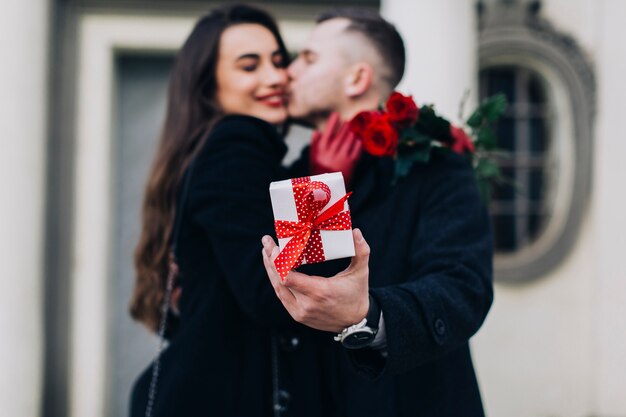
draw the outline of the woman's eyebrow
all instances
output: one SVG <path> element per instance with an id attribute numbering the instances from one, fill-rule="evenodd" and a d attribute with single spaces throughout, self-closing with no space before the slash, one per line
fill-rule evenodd
<path id="1" fill-rule="evenodd" d="M 256 53 L 246 53 L 248 54 L 243 54 L 239 56 L 236 60 L 237 61 L 245 59 L 260 59 L 260 55 Z"/>
<path id="2" fill-rule="evenodd" d="M 256 53 L 246 53 L 241 55 L 235 60 L 238 61 L 244 59 L 260 59 L 260 54 Z M 271 53 L 272 58 L 273 57 L 277 55 L 282 55 L 282 53 L 280 49 L 278 49 Z"/>

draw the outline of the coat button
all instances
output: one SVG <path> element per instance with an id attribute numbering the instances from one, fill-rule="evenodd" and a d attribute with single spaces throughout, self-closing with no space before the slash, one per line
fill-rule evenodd
<path id="1" fill-rule="evenodd" d="M 275 403 L 274 404 L 274 410 L 280 413 L 285 412 L 288 410 L 289 403 L 290 399 L 290 394 L 286 391 L 282 389 L 278 391 Z"/>
<path id="2" fill-rule="evenodd" d="M 446 332 L 446 327 L 444 321 L 441 319 L 437 319 L 434 324 L 435 331 L 439 336 L 443 336 Z"/>
<path id="3" fill-rule="evenodd" d="M 281 348 L 284 352 L 292 352 L 296 350 L 300 343 L 299 337 L 286 335 L 281 335 L 279 339 L 279 344 Z"/>

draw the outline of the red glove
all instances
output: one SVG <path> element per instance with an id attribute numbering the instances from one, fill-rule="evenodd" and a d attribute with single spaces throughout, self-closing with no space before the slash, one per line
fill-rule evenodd
<path id="1" fill-rule="evenodd" d="M 332 113 L 323 132 L 315 131 L 312 136 L 311 140 L 310 157 L 310 163 L 311 175 L 316 175 L 325 173 L 342 171 L 346 184 L 350 184 L 358 161 L 360 157 L 362 148 L 362 141 L 350 130 L 349 123 L 340 120 L 338 113 Z"/>

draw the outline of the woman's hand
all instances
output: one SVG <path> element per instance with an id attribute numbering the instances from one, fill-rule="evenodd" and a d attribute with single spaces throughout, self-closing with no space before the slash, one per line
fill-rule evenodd
<path id="1" fill-rule="evenodd" d="M 311 140 L 310 161 L 311 175 L 316 175 L 325 173 L 341 171 L 343 174 L 346 184 L 350 184 L 358 161 L 361 154 L 362 146 L 362 142 L 355 134 L 351 132 L 348 122 L 340 121 L 338 113 L 332 113 L 323 132 L 315 131 L 312 136 Z"/>

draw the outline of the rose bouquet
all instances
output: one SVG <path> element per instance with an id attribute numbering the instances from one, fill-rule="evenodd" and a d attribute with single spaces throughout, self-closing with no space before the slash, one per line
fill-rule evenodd
<path id="1" fill-rule="evenodd" d="M 427 163 L 433 151 L 451 151 L 465 155 L 471 160 L 482 196 L 488 201 L 490 195 L 491 183 L 501 180 L 501 175 L 497 163 L 492 159 L 496 151 L 497 140 L 490 126 L 502 115 L 507 105 L 504 95 L 497 95 L 484 100 L 467 120 L 466 124 L 470 131 L 469 135 L 461 126 L 456 126 L 437 114 L 431 104 L 418 107 L 411 96 L 405 96 L 398 92 L 393 92 L 383 107 L 376 111 L 368 111 L 357 114 L 350 122 L 350 128 L 361 139 L 366 152 L 379 157 L 393 157 L 395 161 L 394 183 L 407 175 L 414 163 Z"/>

